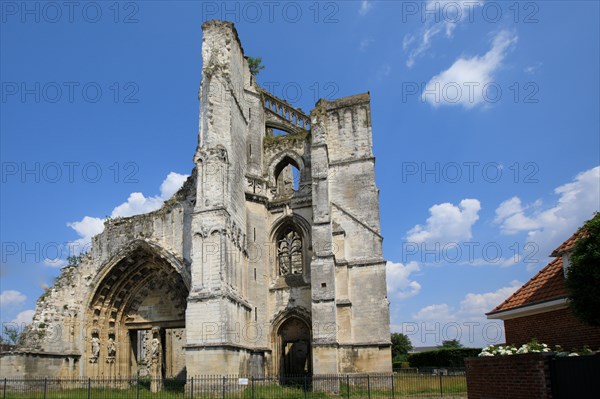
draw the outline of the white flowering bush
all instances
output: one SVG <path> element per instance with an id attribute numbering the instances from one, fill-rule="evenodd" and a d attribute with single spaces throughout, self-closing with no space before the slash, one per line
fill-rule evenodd
<path id="1" fill-rule="evenodd" d="M 524 344 L 518 349 L 516 353 L 518 354 L 529 353 L 538 353 L 551 352 L 550 348 L 545 344 L 543 343 L 539 343 L 534 339 L 528 343 Z"/>
<path id="2" fill-rule="evenodd" d="M 482 357 L 491 356 L 499 356 L 532 353 L 544 353 L 555 352 L 557 356 L 579 356 L 580 353 L 576 352 L 567 352 L 557 345 L 553 351 L 545 343 L 538 343 L 536 339 L 534 339 L 518 348 L 512 345 L 490 345 L 484 348 L 478 356 Z M 581 354 L 589 354 L 594 353 L 586 346 L 581 352 Z"/>
<path id="3" fill-rule="evenodd" d="M 490 345 L 482 349 L 482 352 L 478 356 L 482 357 L 485 356 L 500 356 L 516 354 L 518 350 L 515 346 L 509 345 Z"/>

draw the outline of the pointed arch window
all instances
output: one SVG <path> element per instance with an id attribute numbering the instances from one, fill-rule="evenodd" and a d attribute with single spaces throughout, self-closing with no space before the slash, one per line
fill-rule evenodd
<path id="1" fill-rule="evenodd" d="M 302 236 L 294 226 L 290 226 L 283 229 L 279 234 L 277 238 L 277 257 L 279 274 L 283 276 L 288 275 L 301 275 L 303 271 L 303 247 Z"/>
<path id="2" fill-rule="evenodd" d="M 275 167 L 275 181 L 276 187 L 275 196 L 279 198 L 290 198 L 299 190 L 300 182 L 300 170 L 298 165 L 292 158 L 286 157 Z"/>

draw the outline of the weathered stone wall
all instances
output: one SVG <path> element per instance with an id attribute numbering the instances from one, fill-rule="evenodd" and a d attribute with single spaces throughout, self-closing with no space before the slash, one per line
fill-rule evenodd
<path id="1" fill-rule="evenodd" d="M 248 275 L 246 204 L 245 191 L 247 158 L 249 147 L 247 143 L 251 110 L 246 100 L 245 90 L 252 88 L 249 70 L 237 34 L 230 24 L 218 21 L 209 21 L 203 25 L 203 67 L 200 94 L 200 118 L 199 145 L 195 159 L 199 175 L 196 204 L 193 221 L 193 254 L 192 289 L 186 313 L 188 370 L 191 374 L 222 373 L 236 373 L 246 366 L 249 350 L 245 336 L 239 333 L 241 327 L 250 323 L 253 308 L 248 301 L 247 283 Z M 220 362 L 214 361 L 214 355 L 223 353 Z M 216 327 L 218 332 L 209 334 L 206 329 L 211 330 Z M 251 104 L 258 105 L 256 99 Z"/>
<path id="2" fill-rule="evenodd" d="M 185 280 L 189 281 L 189 238 L 189 218 L 184 214 L 189 207 L 188 198 L 193 195 L 195 177 L 191 176 L 182 189 L 160 209 L 148 214 L 106 221 L 104 232 L 94 237 L 91 251 L 84 255 L 79 265 L 63 268 L 60 275 L 53 284 L 37 301 L 33 322 L 26 331 L 25 342 L 18 349 L 14 362 L 22 362 L 26 374 L 31 375 L 53 376 L 64 375 L 63 369 L 67 367 L 69 375 L 89 375 L 88 365 L 92 331 L 99 329 L 92 326 L 92 312 L 90 301 L 106 275 L 121 257 L 127 257 L 135 243 L 144 242 L 159 249 L 156 255 L 176 259 L 182 268 L 178 271 Z M 174 311 L 152 306 L 153 310 L 145 309 L 152 314 L 151 318 L 163 312 L 162 319 L 169 319 Z M 106 348 L 108 337 L 108 332 L 99 335 L 102 358 L 106 358 Z M 154 301 L 146 298 L 146 307 L 153 303 L 157 304 L 163 300 L 156 292 Z M 104 365 L 94 374 L 102 377 L 112 365 Z M 129 365 L 120 365 L 122 373 L 129 369 Z M 125 342 L 119 342 L 123 349 Z"/>
<path id="3" fill-rule="evenodd" d="M 391 372 L 389 316 L 379 219 L 378 190 L 375 184 L 369 94 L 319 102 L 310 117 L 257 86 L 232 23 L 211 20 L 203 25 L 202 71 L 199 132 L 193 173 L 181 190 L 160 209 L 148 214 L 107 221 L 105 231 L 93 239 L 93 248 L 78 267 L 65 269 L 58 281 L 39 302 L 33 325 L 28 334 L 28 350 L 60 354 L 71 370 L 83 376 L 129 376 L 141 372 L 158 376 L 165 361 L 169 375 L 234 374 L 260 375 L 290 371 L 284 357 L 309 360 L 293 367 L 318 374 L 344 372 Z M 294 260 L 293 272 L 285 272 L 284 256 Z M 49 332 L 59 328 L 59 338 L 50 338 Z M 281 238 L 290 233 L 296 238 L 288 242 Z M 48 360 L 48 368 L 56 369 L 55 360 Z M 285 245 L 297 247 L 286 255 Z M 165 351 L 155 350 L 158 345 L 166 346 Z M 274 128 L 287 134 L 274 134 Z"/>
<path id="4" fill-rule="evenodd" d="M 66 356 L 60 353 L 55 353 L 30 352 L 30 353 L 6 354 L 0 354 L 0 375 L 4 378 L 37 378 L 42 376 L 52 378 L 74 378 L 79 376 L 78 364 L 79 360 L 77 356 Z"/>
<path id="5" fill-rule="evenodd" d="M 382 239 L 379 224 L 378 190 L 375 184 L 374 167 L 371 138 L 369 94 L 362 94 L 330 102 L 321 100 L 311 114 L 313 118 L 313 143 L 312 160 L 316 182 L 313 198 L 315 213 L 315 222 L 322 221 L 323 225 L 317 227 L 319 236 L 316 241 L 331 242 L 335 259 L 335 279 L 332 290 L 327 295 L 335 294 L 335 308 L 328 307 L 325 300 L 318 307 L 324 320 L 334 318 L 337 327 L 335 340 L 341 345 L 336 361 L 345 372 L 390 371 L 391 355 L 389 348 L 389 303 L 387 299 L 385 280 L 385 263 L 382 253 Z M 330 351 L 326 345 L 322 352 Z M 321 284 L 331 285 L 324 280 Z M 335 372 L 333 366 L 328 372 Z"/>

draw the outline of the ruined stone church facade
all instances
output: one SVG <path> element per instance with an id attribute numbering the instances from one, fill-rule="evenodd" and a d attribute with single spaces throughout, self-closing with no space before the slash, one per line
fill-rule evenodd
<path id="1" fill-rule="evenodd" d="M 147 374 L 174 377 L 216 374 L 264 375 L 375 372 L 391 371 L 389 310 L 379 217 L 378 189 L 375 183 L 369 94 L 361 94 L 332 101 L 320 100 L 308 115 L 260 88 L 254 80 L 233 23 L 210 21 L 203 25 L 199 142 L 194 158 L 195 168 L 181 189 L 156 212 L 106 221 L 104 231 L 93 238 L 92 247 L 78 266 L 65 268 L 53 287 L 38 300 L 36 314 L 20 352 L 3 358 L 2 375 L 31 375 L 127 377 Z"/>

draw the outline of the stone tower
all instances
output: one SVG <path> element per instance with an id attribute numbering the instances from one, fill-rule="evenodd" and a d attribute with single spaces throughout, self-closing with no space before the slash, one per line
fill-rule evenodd
<path id="1" fill-rule="evenodd" d="M 369 93 L 330 101 L 320 100 L 309 116 L 259 87 L 253 78 L 233 23 L 209 20 L 203 26 L 199 143 L 194 158 L 194 171 L 182 188 L 156 212 L 106 222 L 104 232 L 94 238 L 92 249 L 79 266 L 66 268 L 54 286 L 39 302 L 26 344 L 18 355 L 5 356 L 2 363 L 3 376 L 19 366 L 20 374 L 41 374 L 77 376 L 129 376 L 145 374 L 175 377 L 209 374 L 271 375 L 317 373 L 391 372 L 389 314 L 379 218 L 378 190 L 375 184 Z"/>

